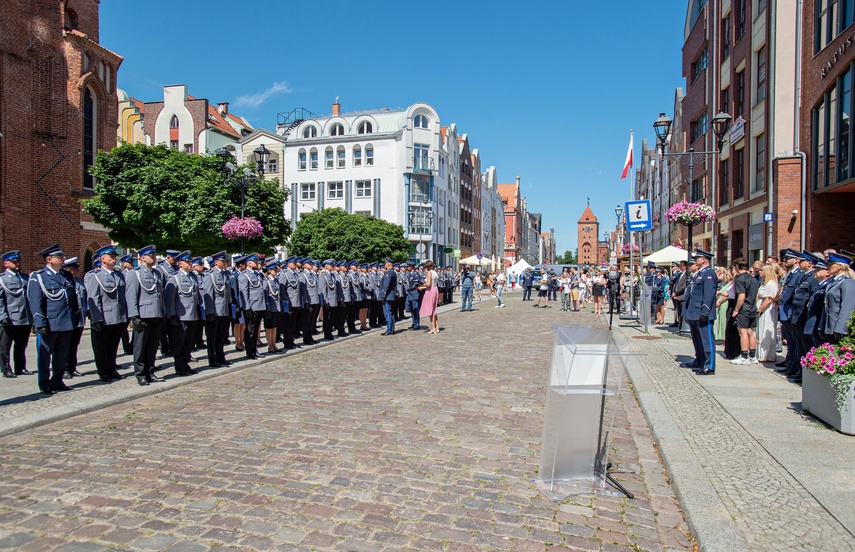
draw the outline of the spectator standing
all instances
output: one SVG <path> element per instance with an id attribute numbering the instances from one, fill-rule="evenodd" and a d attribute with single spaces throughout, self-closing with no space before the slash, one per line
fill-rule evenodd
<path id="1" fill-rule="evenodd" d="M 462 297 L 461 312 L 472 311 L 472 305 L 474 289 L 474 282 L 477 277 L 468 267 L 464 267 L 461 277 L 461 295 Z"/>
<path id="2" fill-rule="evenodd" d="M 549 284 L 549 279 L 548 275 L 543 275 L 540 280 L 538 286 L 538 295 L 536 303 L 533 308 L 539 307 L 541 299 L 544 299 L 545 301 L 543 308 L 548 308 L 549 300 L 548 296 Z"/>
<path id="3" fill-rule="evenodd" d="M 424 290 L 424 295 L 419 310 L 420 316 L 427 316 L 430 320 L 430 327 L 429 334 L 438 334 L 439 332 L 437 309 L 439 292 L 437 285 L 438 275 L 433 261 L 429 260 L 425 264 L 426 274 L 425 283 L 420 289 Z"/>
<path id="4" fill-rule="evenodd" d="M 480 303 L 482 300 L 482 296 L 481 294 L 484 282 L 484 277 L 483 273 L 479 273 L 475 275 L 473 296 L 477 296 Z"/>
<path id="5" fill-rule="evenodd" d="M 773 362 L 777 361 L 776 342 L 776 334 L 778 321 L 777 310 L 775 306 L 775 300 L 778 295 L 780 287 L 774 265 L 769 264 L 763 264 L 760 271 L 764 284 L 758 289 L 757 304 L 758 321 L 757 328 L 757 359 L 761 362 Z"/>
<path id="6" fill-rule="evenodd" d="M 501 271 L 497 270 L 494 279 L 495 289 L 497 301 L 498 303 L 495 308 L 502 308 L 505 306 L 504 302 L 502 298 L 502 294 L 504 287 L 506 283 L 506 277 Z"/>
<path id="7" fill-rule="evenodd" d="M 716 273 L 719 283 L 718 290 L 716 296 L 716 301 L 717 315 L 714 327 L 714 336 L 717 342 L 725 339 L 729 318 L 727 314 L 728 308 L 728 287 L 730 284 L 730 280 L 727 269 L 720 267 L 716 267 Z"/>
<path id="8" fill-rule="evenodd" d="M 739 332 L 735 324 L 735 320 L 732 316 L 736 305 L 736 294 L 733 281 L 735 275 L 734 271 L 725 269 L 725 272 L 728 284 L 725 288 L 728 294 L 728 304 L 726 313 L 727 317 L 727 323 L 725 328 L 724 347 L 724 358 L 731 360 L 739 356 L 741 351 L 741 346 Z"/>
<path id="9" fill-rule="evenodd" d="M 754 364 L 758 362 L 756 354 L 757 342 L 755 331 L 757 323 L 757 309 L 756 305 L 759 283 L 748 271 L 748 262 L 741 257 L 733 262 L 733 268 L 737 275 L 734 281 L 734 290 L 737 296 L 736 303 L 732 316 L 735 320 L 740 336 L 741 355 L 731 361 L 732 364 L 741 365 Z"/>
<path id="10" fill-rule="evenodd" d="M 561 311 L 563 312 L 572 310 L 571 295 L 570 293 L 571 281 L 570 273 L 565 270 L 559 279 L 559 286 L 561 293 L 561 305 L 562 303 Z"/>
<path id="11" fill-rule="evenodd" d="M 605 289 L 606 280 L 602 273 L 598 271 L 595 274 L 592 280 L 592 291 L 594 310 L 594 314 L 602 314 L 603 298 L 605 294 Z"/>
<path id="12" fill-rule="evenodd" d="M 526 268 L 522 276 L 521 274 L 523 293 L 523 301 L 531 300 L 531 293 L 534 282 L 534 276 L 530 268 Z"/>

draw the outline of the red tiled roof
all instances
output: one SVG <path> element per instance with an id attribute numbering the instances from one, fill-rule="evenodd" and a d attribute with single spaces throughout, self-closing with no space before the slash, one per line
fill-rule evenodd
<path id="1" fill-rule="evenodd" d="M 580 223 L 587 222 L 597 222 L 597 219 L 590 207 L 590 205 L 588 205 L 582 215 L 578 222 Z"/>

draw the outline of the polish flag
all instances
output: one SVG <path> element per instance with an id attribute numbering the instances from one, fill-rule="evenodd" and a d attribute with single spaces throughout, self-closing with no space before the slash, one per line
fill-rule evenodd
<path id="1" fill-rule="evenodd" d="M 632 166 L 633 160 L 633 135 L 631 131 L 629 146 L 626 157 L 625 163 L 622 174 L 621 179 L 625 179 L 629 171 Z"/>

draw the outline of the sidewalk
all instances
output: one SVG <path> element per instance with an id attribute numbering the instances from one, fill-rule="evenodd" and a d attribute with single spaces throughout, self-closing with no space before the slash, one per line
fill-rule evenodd
<path id="1" fill-rule="evenodd" d="M 602 325 L 603 320 L 588 313 L 563 313 L 557 308 L 535 310 L 516 296 L 500 309 L 488 300 L 474 304 L 474 312 L 460 313 L 457 302 L 440 315 L 441 334 L 407 331 L 386 338 L 375 332 L 237 369 L 205 372 L 167 391 L 2 437 L 0 451 L 6 474 L 0 494 L 0 548 L 24 552 L 39 550 L 205 550 L 441 551 L 458 552 L 486 551 L 553 552 L 565 549 L 604 552 L 672 552 L 693 550 L 691 538 L 638 403 L 627 387 L 617 408 L 611 457 L 615 475 L 637 498 L 579 495 L 559 504 L 548 500 L 535 489 L 553 336 L 547 325 L 562 322 Z M 198 378 L 209 373 L 218 375 L 201 382 Z"/>
<path id="2" fill-rule="evenodd" d="M 648 355 L 628 371 L 691 529 L 703 551 L 766 550 L 855 550 L 855 510 L 852 506 L 855 466 L 855 441 L 801 412 L 801 389 L 774 372 L 774 363 L 744 366 L 732 365 L 720 355 L 723 346 L 719 345 L 715 377 L 698 377 L 679 363 L 693 359 L 691 339 L 677 335 L 672 328 L 651 326 L 650 336 L 643 335 L 643 328 L 621 320 L 617 327 Z"/>

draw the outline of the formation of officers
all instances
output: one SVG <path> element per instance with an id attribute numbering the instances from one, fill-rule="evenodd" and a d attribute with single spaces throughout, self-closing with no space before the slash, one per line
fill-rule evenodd
<path id="1" fill-rule="evenodd" d="M 419 307 L 425 281 L 424 267 L 413 262 L 399 264 L 388 258 L 381 264 L 292 257 L 284 261 L 265 261 L 258 253 L 230 258 L 225 251 L 209 256 L 206 264 L 189 251 L 167 250 L 159 261 L 155 245 L 138 249 L 138 266 L 134 267 L 132 256 L 119 257 L 113 244 L 95 251 L 93 269 L 81 277 L 76 257 L 67 259 L 58 243 L 40 251 L 46 266 L 28 275 L 20 273 L 20 251 L 10 251 L 1 255 L 5 270 L 0 276 L 0 365 L 6 378 L 32 373 L 26 369 L 26 349 L 31 329 L 37 334 L 38 387 L 45 396 L 71 389 L 63 380 L 77 376 L 77 353 L 87 318 L 90 322 L 93 354 L 99 379 L 106 383 L 122 379 L 117 362 L 119 344 L 133 357 L 134 375 L 141 386 L 164 380 L 155 373 L 158 347 L 165 356 L 173 356 L 175 373 L 180 377 L 197 373 L 190 365 L 193 349 L 205 348 L 209 367 L 230 365 L 223 350 L 233 336 L 236 348 L 252 360 L 266 355 L 258 349 L 262 324 L 266 335 L 267 353 L 283 353 L 287 349 L 316 343 L 318 320 L 322 321 L 323 339 L 329 340 L 385 326 L 384 336 L 396 333 L 395 324 L 410 314 L 413 329 L 420 329 Z M 449 302 L 460 277 L 448 269 L 441 269 L 438 283 L 442 302 Z"/>
<path id="2" fill-rule="evenodd" d="M 830 251 L 815 253 L 785 249 L 782 255 L 786 271 L 777 303 L 783 339 L 787 345 L 786 359 L 777 366 L 785 373 L 797 382 L 801 381 L 800 359 L 812 348 L 827 342 L 836 344 L 848 334 L 847 323 L 855 308 L 855 273 L 852 269 L 853 256 Z M 716 317 L 716 293 L 718 289 L 718 279 L 711 265 L 712 253 L 696 248 L 693 265 L 689 267 L 685 302 L 682 313 L 690 328 L 695 351 L 695 359 L 685 365 L 700 375 L 711 375 L 715 373 L 715 341 L 713 333 L 713 323 Z"/>

